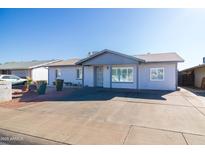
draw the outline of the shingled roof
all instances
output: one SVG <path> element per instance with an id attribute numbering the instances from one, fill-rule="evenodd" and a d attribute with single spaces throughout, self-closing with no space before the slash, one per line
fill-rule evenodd
<path id="1" fill-rule="evenodd" d="M 135 57 L 141 59 L 145 60 L 145 62 L 184 62 L 184 61 L 177 53 L 173 52 L 168 52 L 170 53 L 163 53 L 149 54 L 151 53 L 140 55 L 135 55 Z"/>
<path id="2" fill-rule="evenodd" d="M 32 68 L 44 66 L 54 62 L 56 62 L 56 60 L 46 60 L 42 61 L 32 60 L 34 61 L 30 61 L 14 62 L 8 62 L 1 65 L 0 66 L 0 70 L 9 70 L 24 69 L 32 69 Z"/>
<path id="3" fill-rule="evenodd" d="M 188 68 L 185 69 L 180 71 L 181 72 L 192 71 L 192 70 L 200 68 L 205 67 L 205 64 L 201 64 Z"/>
<path id="4" fill-rule="evenodd" d="M 83 63 L 96 57 L 101 55 L 105 53 L 109 53 L 120 56 L 128 58 L 129 59 L 133 59 L 131 60 L 137 61 L 144 62 L 144 60 L 136 57 L 125 54 L 118 52 L 107 49 L 104 49 L 104 50 L 97 52 L 94 54 L 87 57 L 83 59 L 82 59 L 76 63 L 78 65 Z"/>
<path id="5" fill-rule="evenodd" d="M 47 65 L 49 67 L 62 66 L 74 66 L 76 62 L 77 62 L 81 59 L 75 58 L 71 58 L 73 59 L 64 60 L 57 62 Z"/>

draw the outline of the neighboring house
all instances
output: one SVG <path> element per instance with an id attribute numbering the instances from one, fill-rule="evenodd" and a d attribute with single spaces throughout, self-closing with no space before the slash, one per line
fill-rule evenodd
<path id="1" fill-rule="evenodd" d="M 22 78 L 30 77 L 33 81 L 44 80 L 48 81 L 48 67 L 46 65 L 56 62 L 56 60 L 48 60 L 46 61 L 35 61 L 17 62 L 10 62 L 0 65 L 0 74 L 10 74 L 18 76 Z"/>
<path id="2" fill-rule="evenodd" d="M 180 84 L 183 86 L 191 86 L 199 88 L 201 88 L 202 84 L 203 77 L 204 79 L 205 77 L 205 64 L 201 64 L 201 65 L 196 66 L 180 71 L 180 77 L 179 75 L 180 80 Z"/>
<path id="3" fill-rule="evenodd" d="M 82 84 L 82 67 L 80 66 L 75 65 L 75 63 L 79 61 L 81 59 L 77 59 L 75 58 L 73 59 L 72 59 L 61 61 L 54 63 L 48 65 L 49 69 L 49 77 L 48 81 L 49 85 L 53 85 L 54 81 L 58 78 L 60 79 L 64 79 L 64 82 L 70 82 L 74 84 Z"/>
<path id="4" fill-rule="evenodd" d="M 176 90 L 178 83 L 178 75 L 177 64 L 184 61 L 180 56 L 175 53 L 146 54 L 142 55 L 132 56 L 109 50 L 105 49 L 84 59 L 78 61 L 76 58 L 76 63 L 72 60 L 73 63 L 69 63 L 70 60 L 67 60 L 68 64 L 64 61 L 60 62 L 58 66 L 55 65 L 58 63 L 54 63 L 53 66 L 49 66 L 49 83 L 51 84 L 58 77 L 63 79 L 68 82 L 80 83 L 84 86 L 93 87 L 116 88 L 141 89 L 164 90 Z M 82 81 L 77 79 L 80 77 L 82 76 Z"/>

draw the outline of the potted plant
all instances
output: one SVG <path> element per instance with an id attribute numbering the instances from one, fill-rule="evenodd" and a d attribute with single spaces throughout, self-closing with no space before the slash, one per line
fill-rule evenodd
<path id="1" fill-rule="evenodd" d="M 32 83 L 32 79 L 29 77 L 27 77 L 27 80 L 24 84 L 22 91 L 28 91 L 30 86 Z"/>
<path id="2" fill-rule="evenodd" d="M 64 82 L 64 80 L 60 79 L 56 79 L 56 90 L 58 91 L 62 91 Z"/>

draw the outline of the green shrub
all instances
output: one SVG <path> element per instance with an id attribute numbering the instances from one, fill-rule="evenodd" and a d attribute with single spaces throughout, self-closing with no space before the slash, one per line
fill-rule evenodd
<path id="1" fill-rule="evenodd" d="M 64 80 L 60 79 L 56 79 L 56 90 L 58 91 L 62 91 L 64 82 Z"/>

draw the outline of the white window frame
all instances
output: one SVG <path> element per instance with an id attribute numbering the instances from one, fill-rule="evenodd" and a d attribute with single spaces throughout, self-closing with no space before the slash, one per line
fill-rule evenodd
<path id="1" fill-rule="evenodd" d="M 113 81 L 113 76 L 111 79 L 113 84 L 114 83 L 133 83 L 134 81 L 134 68 L 132 67 L 128 67 L 118 66 L 114 66 L 116 67 L 112 67 L 112 71 L 111 69 L 112 73 L 114 68 L 117 72 L 117 69 L 127 69 L 127 76 L 128 74 L 128 70 L 131 69 L 132 71 L 132 81 Z"/>
<path id="2" fill-rule="evenodd" d="M 150 68 L 150 81 L 164 81 L 165 76 L 164 67 L 159 67 L 155 68 Z M 155 70 L 158 72 L 159 69 L 162 69 L 163 71 L 163 78 L 161 79 L 153 79 L 152 76 L 152 71 Z"/>
<path id="3" fill-rule="evenodd" d="M 82 80 L 82 68 L 77 68 L 76 71 L 76 79 L 78 80 Z M 79 72 L 79 78 L 78 75 L 78 70 Z M 80 74 L 81 72 L 81 76 Z"/>

